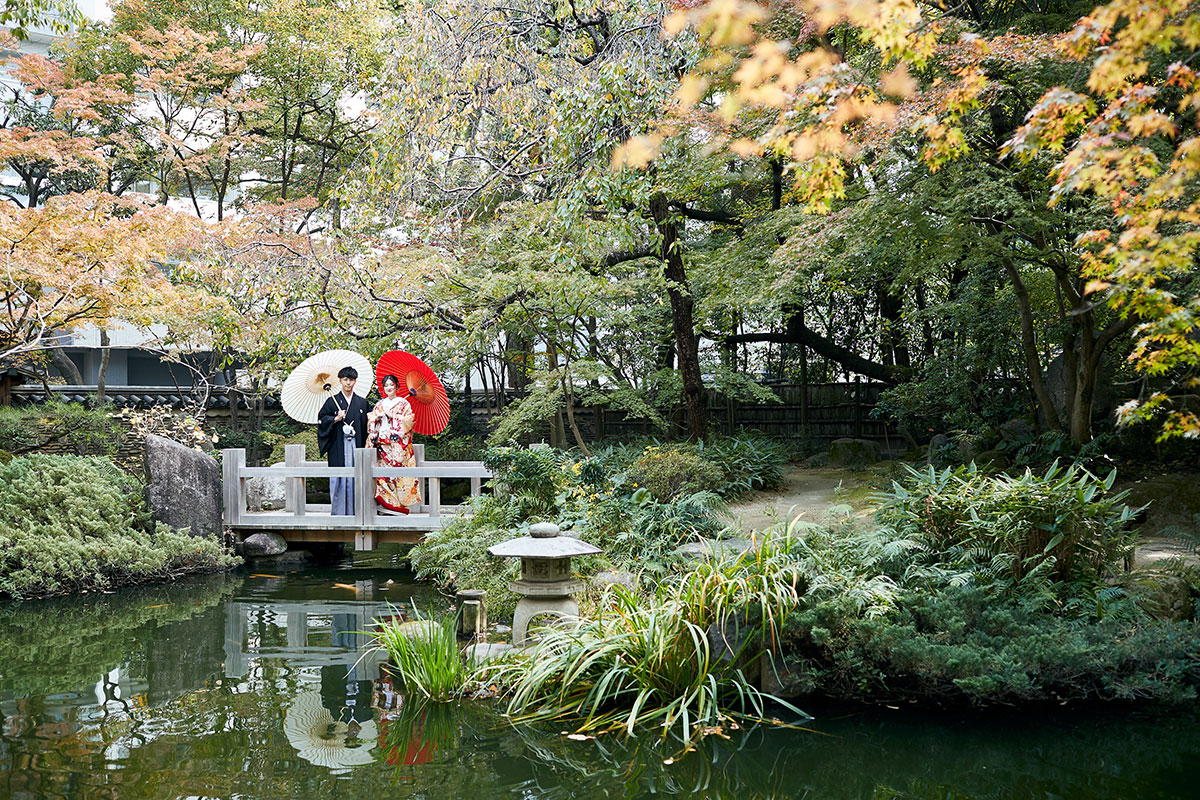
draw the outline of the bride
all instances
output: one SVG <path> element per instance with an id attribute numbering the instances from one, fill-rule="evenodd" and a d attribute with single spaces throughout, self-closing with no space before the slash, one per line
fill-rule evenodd
<path id="1" fill-rule="evenodd" d="M 393 467 L 415 467 L 416 463 L 412 439 L 412 430 L 415 419 L 411 405 L 405 397 L 399 396 L 399 379 L 392 374 L 383 377 L 381 389 L 383 396 L 368 415 L 368 441 L 377 448 L 382 466 Z M 418 479 L 398 477 L 394 478 L 377 478 L 376 483 L 375 501 L 386 509 L 401 513 L 409 513 L 409 506 L 419 505 Z"/>

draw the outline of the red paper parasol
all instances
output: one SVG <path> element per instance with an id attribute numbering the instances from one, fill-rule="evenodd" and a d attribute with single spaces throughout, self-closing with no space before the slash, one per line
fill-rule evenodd
<path id="1" fill-rule="evenodd" d="M 447 394 L 436 374 L 419 358 L 405 351 L 394 350 L 386 353 L 379 359 L 376 368 L 377 383 L 381 396 L 385 396 L 383 389 L 383 378 L 388 375 L 397 376 L 403 385 L 407 386 L 407 396 L 415 414 L 414 432 L 431 436 L 442 431 L 448 425 L 450 409 Z"/>

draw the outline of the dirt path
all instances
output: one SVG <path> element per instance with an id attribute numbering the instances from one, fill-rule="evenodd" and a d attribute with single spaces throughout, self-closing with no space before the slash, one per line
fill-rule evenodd
<path id="1" fill-rule="evenodd" d="M 746 531 L 758 531 L 777 523 L 799 517 L 807 521 L 820 522 L 826 518 L 831 507 L 842 503 L 851 505 L 860 514 L 866 509 L 865 500 L 868 490 L 865 474 L 837 470 L 794 467 L 787 468 L 781 490 L 753 493 L 730 507 L 729 511 L 738 527 Z"/>

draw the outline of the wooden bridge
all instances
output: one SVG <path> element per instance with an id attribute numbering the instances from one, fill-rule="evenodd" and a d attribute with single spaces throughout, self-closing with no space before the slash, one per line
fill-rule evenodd
<path id="1" fill-rule="evenodd" d="M 269 531 L 277 533 L 291 544 L 309 542 L 353 543 L 356 550 L 371 550 L 378 544 L 390 542 L 415 543 L 427 532 L 439 529 L 464 509 L 464 505 L 443 505 L 441 501 L 442 480 L 469 481 L 469 497 L 481 494 L 483 482 L 493 476 L 479 461 L 425 461 L 423 444 L 415 444 L 416 466 L 399 468 L 378 466 L 375 448 L 357 448 L 352 467 L 330 467 L 324 462 L 306 461 L 306 447 L 302 445 L 286 445 L 284 465 L 268 467 L 247 467 L 245 449 L 224 449 L 222 453 L 224 523 L 242 538 L 256 532 Z M 306 480 L 315 478 L 354 478 L 354 515 L 332 516 L 329 504 L 308 503 Z M 374 503 L 375 478 L 404 477 L 417 479 L 422 503 L 411 508 L 407 515 L 386 511 Z M 255 478 L 284 479 L 286 500 L 283 510 L 248 509 L 246 481 Z"/>

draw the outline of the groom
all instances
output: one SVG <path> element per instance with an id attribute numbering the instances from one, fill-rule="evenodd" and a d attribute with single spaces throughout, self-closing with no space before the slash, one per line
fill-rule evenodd
<path id="1" fill-rule="evenodd" d="M 345 367 L 338 372 L 340 390 L 325 401 L 318 415 L 318 443 L 321 454 L 328 454 L 328 464 L 332 467 L 354 466 L 354 448 L 365 447 L 367 436 L 367 402 L 353 392 L 358 375 L 353 367 Z M 332 504 L 331 515 L 354 515 L 354 478 L 330 478 L 330 491 Z"/>

